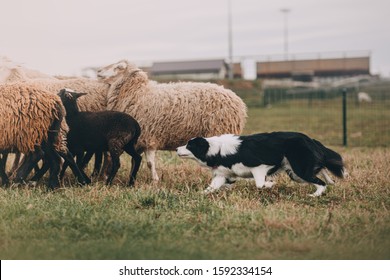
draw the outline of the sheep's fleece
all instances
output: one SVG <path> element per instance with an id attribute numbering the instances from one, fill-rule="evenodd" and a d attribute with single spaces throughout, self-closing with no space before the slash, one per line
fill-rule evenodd
<path id="1" fill-rule="evenodd" d="M 173 150 L 182 145 L 192 138 L 198 136 L 207 137 L 229 133 L 240 134 L 244 127 L 247 114 L 246 105 L 234 92 L 221 86 L 210 83 L 183 82 L 171 83 L 159 83 L 148 80 L 147 74 L 135 66 L 128 63 L 125 71 L 119 75 L 111 77 L 109 82 L 112 84 L 107 97 L 107 109 L 120 111 L 128 113 L 139 122 L 142 132 L 137 145 L 142 150 Z"/>
<path id="2" fill-rule="evenodd" d="M 17 151 L 25 153 L 35 150 L 35 146 L 40 146 L 43 141 L 47 140 L 49 128 L 55 119 L 60 120 L 65 116 L 65 110 L 59 97 L 38 87 L 21 83 L 17 84 L 0 85 L 0 129 L 1 133 L 0 140 L 0 150 L 5 151 Z M 63 120 L 61 123 L 61 129 L 55 149 L 64 151 L 66 148 L 66 134 L 68 130 L 67 124 Z"/>

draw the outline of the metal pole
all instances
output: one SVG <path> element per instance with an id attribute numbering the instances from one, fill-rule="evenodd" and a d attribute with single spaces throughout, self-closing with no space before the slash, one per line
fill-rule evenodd
<path id="1" fill-rule="evenodd" d="M 232 17 L 231 0 L 228 0 L 228 46 L 229 58 L 229 62 L 228 77 L 230 80 L 233 79 L 233 46 L 232 27 Z"/>
<path id="2" fill-rule="evenodd" d="M 285 60 L 288 60 L 288 14 L 290 11 L 291 10 L 287 8 L 283 8 L 279 10 L 284 14 L 284 50 Z"/>
<path id="3" fill-rule="evenodd" d="M 347 146 L 347 90 L 345 87 L 342 92 L 342 109 L 343 113 L 342 114 L 343 132 L 343 146 Z"/>

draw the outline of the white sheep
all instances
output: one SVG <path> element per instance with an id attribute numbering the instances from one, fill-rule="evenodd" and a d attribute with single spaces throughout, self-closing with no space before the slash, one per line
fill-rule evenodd
<path id="1" fill-rule="evenodd" d="M 98 77 L 107 83 L 111 84 L 107 97 L 107 109 L 119 111 L 128 113 L 139 122 L 142 132 L 137 144 L 137 148 L 145 153 L 148 166 L 151 170 L 153 180 L 159 180 L 155 165 L 155 154 L 157 150 L 174 150 L 179 146 L 183 145 L 192 138 L 198 136 L 207 137 L 229 133 L 240 134 L 245 124 L 247 113 L 247 108 L 243 101 L 232 91 L 216 84 L 208 83 L 183 82 L 173 83 L 159 83 L 149 80 L 146 73 L 129 62 L 123 60 L 102 68 L 98 72 Z"/>
<path id="2" fill-rule="evenodd" d="M 56 79 L 49 75 L 43 73 L 36 70 L 30 69 L 23 66 L 19 63 L 17 63 L 6 57 L 2 56 L 0 58 L 0 84 L 9 83 L 21 82 L 30 81 L 36 79 Z"/>
<path id="3" fill-rule="evenodd" d="M 57 78 L 40 72 L 36 70 L 30 69 L 12 61 L 5 57 L 0 57 L 0 84 L 11 83 L 17 83 L 24 82 L 30 84 L 37 85 L 56 95 L 62 88 L 69 88 L 81 92 L 86 92 L 89 94 L 77 100 L 81 111 L 100 111 L 105 110 L 107 105 L 106 98 L 107 92 L 109 88 L 108 84 L 97 80 L 73 77 L 69 78 L 63 77 Z"/>
<path id="4" fill-rule="evenodd" d="M 372 102 L 372 99 L 368 93 L 363 92 L 359 92 L 358 95 L 358 102 L 361 103 L 365 102 L 370 103 Z"/>

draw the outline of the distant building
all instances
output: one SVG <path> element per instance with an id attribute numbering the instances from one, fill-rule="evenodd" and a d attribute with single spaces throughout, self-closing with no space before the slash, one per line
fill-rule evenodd
<path id="1" fill-rule="evenodd" d="M 269 61 L 257 62 L 257 78 L 291 78 L 296 80 L 309 81 L 316 77 L 341 77 L 361 75 L 370 75 L 370 59 L 369 55 L 364 57 L 348 57 L 336 58 L 301 60 L 275 61 Z"/>
<path id="2" fill-rule="evenodd" d="M 223 59 L 217 59 L 215 60 L 184 61 L 166 62 L 155 62 L 150 69 L 150 73 L 152 77 L 160 78 L 165 79 L 194 79 L 196 80 L 223 79 L 227 76 L 228 66 Z"/>
<path id="3" fill-rule="evenodd" d="M 233 76 L 234 78 L 238 78 L 238 79 L 243 77 L 243 73 L 241 65 L 241 63 L 233 63 Z"/>

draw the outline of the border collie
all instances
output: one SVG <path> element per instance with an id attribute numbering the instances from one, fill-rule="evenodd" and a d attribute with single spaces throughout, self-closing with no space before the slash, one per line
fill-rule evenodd
<path id="1" fill-rule="evenodd" d="M 298 132 L 273 132 L 271 133 L 262 133 L 245 136 L 240 136 L 229 134 L 207 138 L 198 137 L 192 139 L 184 146 L 177 148 L 177 153 L 179 157 L 194 159 L 202 165 L 212 169 L 213 177 L 210 185 L 204 192 L 209 193 L 216 191 L 225 184 L 233 184 L 238 177 L 245 178 L 255 178 L 256 188 L 270 188 L 273 184 L 272 180 L 267 182 L 266 178 L 284 169 L 292 180 L 302 183 L 310 183 L 316 185 L 316 190 L 311 196 L 320 196 L 326 189 L 326 183 L 335 184 L 326 172 L 325 168 L 338 177 L 344 178 L 344 166 L 342 158 L 338 153 L 327 148 L 318 141 Z M 317 177 L 317 174 L 322 174 L 326 182 Z"/>

